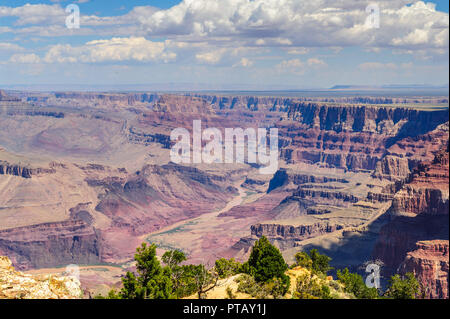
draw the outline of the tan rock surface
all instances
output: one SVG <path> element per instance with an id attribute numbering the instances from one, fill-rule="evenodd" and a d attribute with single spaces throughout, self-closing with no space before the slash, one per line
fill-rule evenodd
<path id="1" fill-rule="evenodd" d="M 35 276 L 22 273 L 15 270 L 9 258 L 0 256 L 0 299 L 76 299 L 82 297 L 82 291 L 80 287 L 80 283 L 78 279 L 72 276 L 68 277 L 62 277 L 51 275 L 37 275 Z"/>

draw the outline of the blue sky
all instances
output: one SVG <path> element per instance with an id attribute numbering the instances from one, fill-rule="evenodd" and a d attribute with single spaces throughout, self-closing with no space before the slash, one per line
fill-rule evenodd
<path id="1" fill-rule="evenodd" d="M 214 0 L 152 1 L 136 0 L 126 1 L 112 0 L 44 1 L 0 0 L 0 87 L 15 85 L 71 86 L 76 85 L 121 86 L 128 88 L 134 85 L 152 88 L 205 89 L 287 89 L 326 88 L 338 84 L 370 85 L 413 84 L 448 85 L 448 57 L 448 1 L 434 1 L 430 2 L 397 0 L 364 1 L 360 0 L 329 0 L 317 1 L 289 0 Z M 75 2 L 80 8 L 80 29 L 67 29 L 65 6 Z M 379 26 L 370 10 L 366 11 L 369 4 L 374 4 L 379 13 Z"/>

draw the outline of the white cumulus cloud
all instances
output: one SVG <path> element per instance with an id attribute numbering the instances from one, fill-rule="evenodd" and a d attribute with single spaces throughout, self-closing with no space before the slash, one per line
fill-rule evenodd
<path id="1" fill-rule="evenodd" d="M 365 10 L 368 4 L 364 1 L 350 0 L 297 1 L 291 0 L 185 0 L 179 4 L 166 10 L 161 10 L 149 15 L 137 15 L 138 20 L 148 35 L 182 36 L 186 38 L 219 40 L 224 37 L 230 37 L 248 44 L 273 46 L 278 45 L 297 47 L 335 47 L 350 46 L 415 48 L 432 47 L 448 48 L 448 17 L 447 13 L 436 11 L 434 4 L 414 0 L 412 5 L 406 6 L 412 1 L 394 0 L 385 0 L 377 1 L 380 10 L 380 28 L 372 28 L 367 22 L 368 14 Z"/>
<path id="2" fill-rule="evenodd" d="M 41 61 L 40 57 L 33 53 L 29 53 L 31 54 L 15 54 L 10 58 L 9 62 L 13 63 L 28 64 L 35 64 L 40 62 Z"/>
<path id="3" fill-rule="evenodd" d="M 157 42 L 148 40 L 142 37 L 132 37 L 130 38 L 114 38 L 107 40 L 96 40 L 88 42 L 82 46 L 74 47 L 70 45 L 55 45 L 50 48 L 44 59 L 45 62 L 50 63 L 56 62 L 63 63 L 70 63 L 81 62 L 85 63 L 108 62 L 133 61 L 144 62 L 168 62 L 176 59 L 176 53 L 166 50 L 166 42 Z"/>

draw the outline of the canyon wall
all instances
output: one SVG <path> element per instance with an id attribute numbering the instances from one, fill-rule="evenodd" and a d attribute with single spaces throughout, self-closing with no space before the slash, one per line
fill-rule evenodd
<path id="1" fill-rule="evenodd" d="M 121 263 L 130 261 L 136 247 L 149 236 L 173 224 L 205 222 L 189 234 L 183 232 L 184 226 L 175 230 L 189 256 L 189 247 L 195 247 L 196 261 L 205 258 L 244 256 L 255 240 L 264 235 L 284 250 L 299 249 L 306 241 L 320 248 L 333 247 L 335 256 L 342 255 L 355 267 L 372 252 L 372 243 L 379 234 L 370 224 L 385 217 L 388 223 L 379 236 L 373 255 L 385 260 L 386 270 L 415 269 L 427 263 L 427 258 L 417 259 L 429 251 L 438 254 L 443 249 L 416 246 L 419 241 L 448 240 L 448 215 L 443 214 L 448 205 L 448 149 L 441 149 L 448 137 L 448 106 L 429 107 L 423 103 L 446 103 L 438 98 L 322 97 L 281 97 L 216 94 L 104 93 L 93 92 L 15 93 L 13 97 L 0 92 L 0 145 L 21 155 L 16 157 L 0 152 L 0 254 L 9 255 L 16 266 L 23 269 L 74 263 Z M 183 127 L 190 131 L 193 120 L 202 120 L 202 128 L 271 127 L 279 128 L 280 169 L 273 176 L 255 177 L 256 168 L 250 165 L 200 165 L 186 166 L 169 164 L 170 133 L 174 128 Z M 348 245 L 338 238 L 343 233 L 361 234 L 357 255 L 347 251 Z M 441 278 L 427 296 L 439 296 L 446 293 Z M 177 243 L 165 240 L 160 243 L 164 248 L 178 248 Z M 221 211 L 234 198 L 242 199 L 242 203 Z M 429 283 L 431 270 L 423 270 L 421 280 Z M 24 164 L 27 158 L 34 159 L 39 165 Z M 444 264 L 438 277 L 445 273 Z"/>
<path id="2" fill-rule="evenodd" d="M 100 262 L 101 255 L 100 248 L 99 237 L 94 228 L 83 221 L 79 220 L 69 220 L 62 222 L 41 224 L 5 230 L 0 231 L 0 254 L 10 257 L 16 267 L 20 269 L 38 268 L 59 266 L 73 264 L 96 264 Z"/>
<path id="3" fill-rule="evenodd" d="M 388 215 L 390 221 L 381 229 L 378 241 L 373 252 L 373 257 L 384 261 L 386 276 L 399 271 L 404 273 L 413 271 L 426 290 L 424 296 L 434 298 L 448 298 L 448 274 L 449 206 L 449 152 L 448 143 L 439 151 L 431 162 L 421 163 L 408 178 L 401 189 L 394 196 Z M 431 269 L 436 261 L 438 270 Z M 440 263 L 447 258 L 447 262 Z"/>
<path id="4" fill-rule="evenodd" d="M 252 236 L 260 237 L 264 236 L 270 238 L 274 240 L 276 239 L 285 241 L 299 241 L 324 234 L 333 232 L 337 230 L 342 229 L 342 226 L 338 225 L 319 223 L 316 223 L 308 225 L 298 225 L 300 226 L 273 224 L 260 224 L 252 225 L 250 230 Z"/>
<path id="5" fill-rule="evenodd" d="M 50 168 L 36 168 L 25 166 L 18 164 L 11 164 L 5 161 L 0 161 L 0 175 L 11 175 L 26 178 L 32 178 L 30 177 L 34 175 L 45 174 L 50 174 L 55 172 L 54 169 Z"/>
<path id="6" fill-rule="evenodd" d="M 311 103 L 299 103 L 290 106 L 287 113 L 288 120 L 277 123 L 280 132 L 281 158 L 290 163 L 306 162 L 311 163 L 322 163 L 328 167 L 345 169 L 353 171 L 364 170 L 371 171 L 378 170 L 380 174 L 384 174 L 404 176 L 414 163 L 425 158 L 424 147 L 430 153 L 438 150 L 439 146 L 430 142 L 429 134 L 435 130 L 440 132 L 432 133 L 441 137 L 446 133 L 437 127 L 448 121 L 448 110 L 435 111 L 431 112 L 405 108 L 395 108 L 360 106 L 330 106 Z M 378 162 L 387 155 L 394 155 L 400 158 L 392 163 L 393 158 L 386 158 L 383 163 Z M 397 143 L 409 143 L 400 150 Z M 411 154 L 420 154 L 419 159 Z"/>
<path id="7" fill-rule="evenodd" d="M 409 272 L 412 272 L 418 280 L 422 288 L 421 297 L 426 298 L 448 299 L 449 271 L 449 240 L 434 240 L 432 241 L 420 241 L 416 243 L 415 249 L 407 253 L 407 255 L 405 259 L 399 267 L 399 272 L 404 275 Z"/>
<path id="8" fill-rule="evenodd" d="M 0 175 L 7 177 L 0 191 L 3 200 L 6 204 L 1 211 L 3 218 L 0 230 L 0 255 L 7 255 L 18 269 L 42 268 L 73 264 L 97 264 L 107 262 L 120 262 L 131 259 L 144 234 L 150 233 L 168 225 L 220 209 L 231 198 L 237 194 L 237 190 L 231 186 L 234 177 L 226 174 L 210 174 L 192 167 L 180 166 L 175 164 L 159 165 L 146 165 L 140 170 L 134 173 L 129 173 L 123 168 L 116 169 L 97 164 L 79 165 L 58 165 L 52 163 L 47 173 L 43 171 L 39 174 L 22 174 Z M 47 219 L 56 219 L 55 213 L 59 214 L 57 222 L 38 222 Z M 33 212 L 36 217 L 27 221 Z M 61 193 L 66 193 L 63 198 L 58 199 Z M 22 195 L 21 190 L 28 192 Z"/>

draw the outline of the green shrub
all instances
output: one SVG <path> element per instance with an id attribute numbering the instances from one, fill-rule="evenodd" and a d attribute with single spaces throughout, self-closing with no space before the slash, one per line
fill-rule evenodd
<path id="1" fill-rule="evenodd" d="M 319 253 L 316 249 L 313 249 L 308 252 L 310 253 L 303 252 L 299 252 L 295 255 L 296 263 L 292 266 L 300 266 L 307 269 L 311 270 L 316 273 L 322 273 L 326 275 L 328 271 L 332 269 L 329 265 L 331 258 L 325 255 Z"/>
<path id="2" fill-rule="evenodd" d="M 222 258 L 215 261 L 215 269 L 221 279 L 229 277 L 235 275 L 240 272 L 241 264 L 238 262 L 234 260 L 234 258 L 228 259 Z"/>
<path id="3" fill-rule="evenodd" d="M 321 284 L 319 278 L 312 273 L 305 273 L 298 276 L 297 279 L 296 289 L 293 297 L 296 299 L 331 299 L 330 289 L 326 284 Z"/>
<path id="4" fill-rule="evenodd" d="M 248 274 L 254 276 L 256 282 L 262 282 L 267 283 L 276 279 L 280 279 L 283 286 L 279 288 L 284 295 L 288 291 L 290 284 L 290 279 L 285 273 L 288 267 L 282 256 L 281 252 L 276 247 L 272 245 L 266 237 L 262 236 L 254 245 L 246 265 L 242 267 L 246 269 Z"/>
<path id="5" fill-rule="evenodd" d="M 337 272 L 337 276 L 339 281 L 344 284 L 344 291 L 348 293 L 352 293 L 356 298 L 361 299 L 375 299 L 379 297 L 378 290 L 375 288 L 371 288 L 367 287 L 363 279 L 363 277 L 357 274 L 348 272 L 350 271 L 346 267 L 343 271 L 339 270 Z"/>
<path id="6" fill-rule="evenodd" d="M 265 282 L 270 280 L 276 277 L 282 277 L 288 268 L 286 263 L 283 258 L 280 251 L 276 247 L 271 244 L 267 238 L 263 236 L 257 241 L 253 247 L 250 255 L 248 260 L 248 264 L 251 270 L 254 275 L 256 281 L 261 282 Z"/>
<path id="7" fill-rule="evenodd" d="M 177 250 L 172 250 L 174 251 L 166 251 L 163 255 L 161 259 L 165 265 L 166 264 L 171 270 L 173 270 L 180 265 L 179 264 L 186 260 L 187 259 L 185 254 L 181 251 Z"/>
<path id="8" fill-rule="evenodd" d="M 173 293 L 178 297 L 176 298 L 181 298 L 189 296 L 197 292 L 197 284 L 194 277 L 195 270 L 197 266 L 195 265 L 184 265 L 179 268 L 178 272 L 179 274 L 177 280 L 174 284 L 175 288 Z"/>
<path id="9" fill-rule="evenodd" d="M 162 267 L 156 256 L 156 246 L 154 245 L 147 246 L 146 243 L 142 243 L 142 245 L 136 249 L 136 253 L 134 258 L 136 262 L 137 275 L 132 272 L 127 272 L 126 276 L 122 280 L 123 287 L 119 293 L 118 297 L 125 299 L 168 299 L 172 297 L 172 288 L 171 271 L 169 267 Z"/>
<path id="10" fill-rule="evenodd" d="M 248 294 L 255 298 L 260 299 L 276 298 L 280 298 L 285 295 L 286 291 L 285 290 L 286 284 L 282 280 L 278 278 L 265 282 L 258 282 L 251 276 L 247 274 L 243 274 L 237 278 L 238 286 L 237 292 L 239 292 Z"/>
<path id="11" fill-rule="evenodd" d="M 390 282 L 390 286 L 386 292 L 386 296 L 395 299 L 415 299 L 419 295 L 420 291 L 420 286 L 418 282 L 412 273 L 408 273 L 403 277 L 397 274 L 391 277 Z"/>

